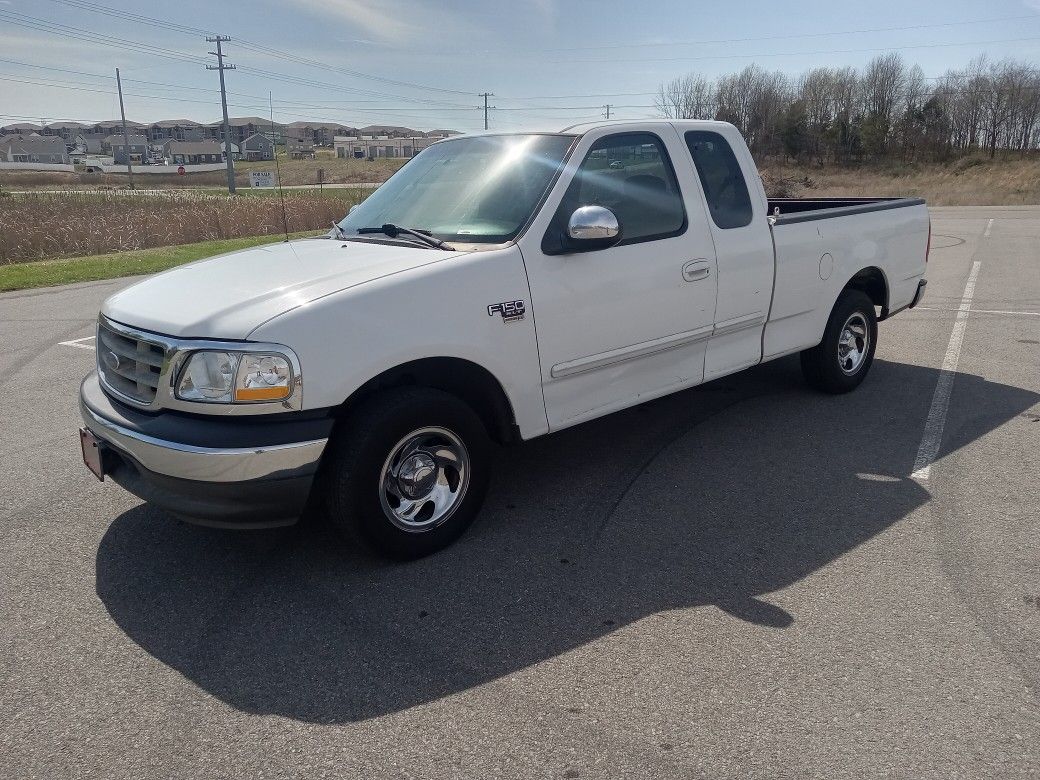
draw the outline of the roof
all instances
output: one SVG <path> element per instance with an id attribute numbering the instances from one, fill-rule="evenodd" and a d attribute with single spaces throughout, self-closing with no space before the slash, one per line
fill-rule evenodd
<path id="1" fill-rule="evenodd" d="M 112 146 L 125 146 L 124 133 L 118 133 L 109 135 L 104 138 L 104 142 Z M 129 134 L 128 138 L 130 146 L 141 145 L 147 145 L 148 141 L 146 136 L 137 134 Z"/>
<path id="2" fill-rule="evenodd" d="M 77 129 L 87 127 L 88 125 L 79 122 L 71 121 L 63 121 L 59 122 L 48 123 L 45 127 L 48 129 Z"/>
<path id="3" fill-rule="evenodd" d="M 445 129 L 436 129 L 428 131 L 423 134 L 428 137 L 437 136 L 442 136 L 461 135 L 462 133 L 461 131 Z"/>
<path id="4" fill-rule="evenodd" d="M 177 154 L 188 155 L 211 154 L 222 154 L 222 146 L 214 140 L 210 139 L 201 141 L 170 141 L 167 147 L 168 154 L 172 155 Z"/>
<path id="5" fill-rule="evenodd" d="M 151 126 L 164 128 L 185 127 L 201 127 L 202 125 L 196 121 L 184 119 L 177 119 L 173 120 L 160 120 L 152 123 Z"/>
<path id="6" fill-rule="evenodd" d="M 64 140 L 57 136 L 48 136 L 31 135 L 27 136 L 12 136 L 0 138 L 0 146 L 11 149 L 16 153 L 27 153 L 66 154 L 66 146 Z"/>
<path id="7" fill-rule="evenodd" d="M 123 119 L 114 119 L 112 120 L 101 121 L 88 125 L 82 125 L 83 127 L 108 126 L 123 126 Z M 125 124 L 129 127 L 140 128 L 148 127 L 145 124 L 129 120 L 126 120 Z"/>
<path id="8" fill-rule="evenodd" d="M 343 123 L 331 122 L 320 122 L 296 121 L 284 126 L 290 129 L 316 128 L 336 130 L 341 129 L 356 129 L 351 125 Z"/>
<path id="9" fill-rule="evenodd" d="M 364 134 L 373 134 L 400 133 L 412 136 L 422 136 L 422 132 L 407 127 L 386 125 L 371 125 L 357 129 Z"/>
<path id="10" fill-rule="evenodd" d="M 273 145 L 273 140 L 267 136 L 261 133 L 255 133 L 242 140 L 242 145 L 248 144 L 252 140 L 257 138 L 261 139 L 265 142 Z"/>
<path id="11" fill-rule="evenodd" d="M 15 132 L 34 131 L 38 131 L 42 129 L 40 125 L 29 123 L 15 123 L 0 127 L 0 129 L 7 133 Z"/>

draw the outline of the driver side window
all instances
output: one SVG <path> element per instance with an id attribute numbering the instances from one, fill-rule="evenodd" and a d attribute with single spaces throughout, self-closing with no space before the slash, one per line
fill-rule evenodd
<path id="1" fill-rule="evenodd" d="M 543 249 L 552 254 L 562 251 L 549 243 L 557 243 L 573 211 L 582 206 L 597 205 L 610 209 L 618 219 L 622 233 L 621 245 L 672 237 L 684 233 L 687 223 L 684 206 L 672 165 L 661 140 L 651 133 L 629 133 L 609 136 L 596 142 L 586 156 L 569 187 L 543 241 Z"/>

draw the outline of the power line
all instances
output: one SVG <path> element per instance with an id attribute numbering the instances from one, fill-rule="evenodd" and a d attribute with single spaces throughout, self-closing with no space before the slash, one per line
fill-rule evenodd
<path id="1" fill-rule="evenodd" d="M 1040 37 L 1023 37 L 1017 38 L 982 41 L 972 41 L 949 43 L 939 43 L 902 46 L 852 49 L 738 54 L 714 55 L 691 57 L 626 58 L 592 59 L 572 59 L 554 60 L 555 63 L 613 63 L 636 62 L 642 63 L 659 62 L 683 62 L 794 56 L 810 56 L 826 54 L 841 54 L 897 51 L 919 49 L 1000 44 L 1039 41 Z"/>
<path id="2" fill-rule="evenodd" d="M 471 92 L 415 83 L 334 66 L 315 60 L 244 39 L 238 38 L 235 42 L 240 46 L 271 57 L 358 78 L 421 90 L 451 94 L 466 95 Z M 137 23 L 192 35 L 206 34 L 206 31 L 180 24 L 171 24 L 166 21 L 96 3 L 83 0 L 52 0 L 52 2 Z"/>
<path id="3" fill-rule="evenodd" d="M 1040 16 L 1035 13 L 1017 16 L 900 26 L 883 27 L 813 33 L 805 33 L 752 37 L 708 39 L 650 43 L 627 43 L 542 49 L 541 52 L 621 49 L 626 48 L 659 48 L 673 46 L 685 46 L 785 40 L 807 38 L 829 37 L 843 35 L 919 30 L 1009 21 L 1040 20 Z"/>

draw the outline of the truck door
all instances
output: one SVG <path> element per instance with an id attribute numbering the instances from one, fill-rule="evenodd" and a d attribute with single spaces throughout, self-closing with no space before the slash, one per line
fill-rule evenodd
<path id="1" fill-rule="evenodd" d="M 763 197 L 759 191 L 757 171 L 745 144 L 732 126 L 719 126 L 719 130 L 689 130 L 682 133 L 689 157 L 693 160 L 709 218 L 718 260 L 718 298 L 714 333 L 708 345 L 705 363 L 705 381 L 758 363 L 762 356 L 762 335 L 769 312 L 774 274 L 774 253 Z"/>
<path id="2" fill-rule="evenodd" d="M 696 191 L 696 180 L 686 149 L 669 124 L 641 125 L 638 132 L 591 131 L 581 139 L 561 179 L 520 243 L 528 273 L 537 335 L 544 397 L 551 431 L 702 381 L 706 343 L 713 330 L 716 296 L 715 252 L 703 208 L 688 208 L 686 193 Z M 621 242 L 611 247 L 588 251 L 569 250 L 561 237 L 574 210 L 587 205 L 605 206 L 615 214 L 621 227 Z"/>

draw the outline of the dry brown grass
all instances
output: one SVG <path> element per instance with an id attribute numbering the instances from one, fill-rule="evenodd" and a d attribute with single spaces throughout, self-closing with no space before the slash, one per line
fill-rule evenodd
<path id="1" fill-rule="evenodd" d="M 110 192 L 14 195 L 0 198 L 0 264 L 54 257 L 64 257 L 185 244 L 211 240 L 274 234 L 283 231 L 282 211 L 278 197 L 231 196 L 181 192 L 158 195 L 146 195 L 122 191 Z M 335 197 L 323 197 L 313 192 L 290 191 L 284 196 L 290 231 L 316 230 L 328 227 L 333 220 L 342 218 L 350 204 L 338 190 Z"/>
<path id="2" fill-rule="evenodd" d="M 329 150 L 319 150 L 316 160 L 290 160 L 280 155 L 278 161 L 282 184 L 289 185 L 317 184 L 317 171 L 324 168 L 324 183 L 347 184 L 383 182 L 405 163 L 405 159 L 383 159 L 367 160 L 339 159 Z M 13 191 L 43 189 L 125 188 L 128 182 L 126 174 L 100 174 L 18 171 L 0 171 L 0 188 Z M 204 187 L 223 187 L 226 183 L 225 171 L 191 173 L 180 177 L 173 168 L 170 173 L 154 174 L 142 174 L 135 176 L 135 186 L 140 189 L 186 189 Z M 276 170 L 275 161 L 250 162 L 240 161 L 236 164 L 236 184 L 240 187 L 249 187 L 249 172 L 256 170 Z"/>
<path id="3" fill-rule="evenodd" d="M 771 163 L 764 166 L 762 171 L 768 190 L 771 181 L 809 178 L 815 186 L 807 186 L 803 183 L 794 184 L 788 194 L 795 197 L 900 196 L 924 197 L 933 206 L 988 205 L 1031 205 L 1040 203 L 1040 159 L 991 160 L 983 158 L 965 158 L 946 165 L 920 165 L 844 168 L 830 166 L 820 167 Z"/>

